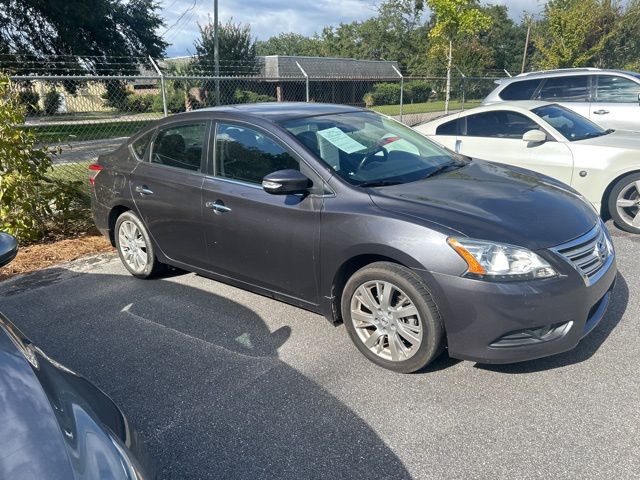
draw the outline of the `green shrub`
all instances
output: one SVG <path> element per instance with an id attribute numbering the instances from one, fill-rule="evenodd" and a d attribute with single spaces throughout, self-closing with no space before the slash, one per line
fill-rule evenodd
<path id="1" fill-rule="evenodd" d="M 43 101 L 44 105 L 44 110 L 47 115 L 52 115 L 58 112 L 62 101 L 62 97 L 60 93 L 54 90 L 50 90 L 45 96 Z"/>
<path id="2" fill-rule="evenodd" d="M 40 97 L 38 93 L 30 89 L 19 92 L 18 97 L 18 101 L 25 109 L 27 115 L 36 115 L 40 112 L 39 101 Z"/>
<path id="3" fill-rule="evenodd" d="M 404 86 L 403 102 L 408 103 L 419 103 L 428 101 L 431 95 L 432 89 L 430 85 L 426 82 L 421 80 L 415 80 L 406 83 Z"/>
<path id="4" fill-rule="evenodd" d="M 149 94 L 135 94 L 131 93 L 127 95 L 126 104 L 126 111 L 129 112 L 142 113 L 151 112 L 157 97 L 160 97 L 160 106 L 162 103 L 161 95 Z M 162 105 L 161 107 L 160 111 L 162 111 Z"/>
<path id="5" fill-rule="evenodd" d="M 46 149 L 36 147 L 36 137 L 32 131 L 20 127 L 25 121 L 25 108 L 20 105 L 18 93 L 11 89 L 8 77 L 0 74 L 0 229 L 14 235 L 22 242 L 39 241 L 60 218 L 71 218 L 75 216 L 73 211 L 79 198 L 78 182 L 69 183 L 46 177 L 53 171 L 52 162 Z"/>
<path id="6" fill-rule="evenodd" d="M 246 90 L 236 89 L 233 96 L 235 103 L 241 104 L 242 103 L 252 103 L 269 102 L 277 100 L 269 95 L 260 94 L 252 91 Z"/>
<path id="7" fill-rule="evenodd" d="M 381 105 L 400 104 L 400 93 L 401 87 L 400 83 L 379 83 L 374 86 L 372 90 L 364 95 L 363 100 L 367 106 Z"/>

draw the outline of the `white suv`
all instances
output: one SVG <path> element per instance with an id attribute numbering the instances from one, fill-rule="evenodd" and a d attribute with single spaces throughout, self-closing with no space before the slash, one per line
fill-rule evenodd
<path id="1" fill-rule="evenodd" d="M 490 104 L 505 101 L 532 100 L 541 100 L 558 103 L 590 119 L 604 128 L 631 130 L 640 130 L 640 73 L 592 68 L 576 68 L 525 73 L 517 76 L 496 81 L 499 85 L 484 99 L 483 104 Z"/>

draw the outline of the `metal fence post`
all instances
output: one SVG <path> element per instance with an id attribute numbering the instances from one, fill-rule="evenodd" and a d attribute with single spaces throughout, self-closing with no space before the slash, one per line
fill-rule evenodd
<path id="1" fill-rule="evenodd" d="M 404 78 L 400 71 L 394 66 L 396 65 L 392 65 L 392 67 L 399 76 L 400 78 L 400 87 L 401 85 L 400 94 L 400 122 L 403 122 L 403 98 L 404 82 Z"/>
<path id="2" fill-rule="evenodd" d="M 161 91 L 163 104 L 163 109 L 164 117 L 168 117 L 168 110 L 167 105 L 166 92 L 164 76 L 162 72 L 156 63 L 151 56 L 149 56 L 150 62 L 151 60 L 152 65 L 158 74 L 160 78 L 161 87 Z"/>
<path id="3" fill-rule="evenodd" d="M 306 102 L 309 102 L 309 78 L 306 72 L 305 71 L 297 61 L 296 60 L 296 64 L 304 76 L 305 77 L 306 89 Z"/>

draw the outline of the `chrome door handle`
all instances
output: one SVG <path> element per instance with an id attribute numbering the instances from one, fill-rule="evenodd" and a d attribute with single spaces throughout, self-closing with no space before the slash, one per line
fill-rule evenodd
<path id="1" fill-rule="evenodd" d="M 146 186 L 137 186 L 135 189 L 136 192 L 141 194 L 142 195 L 153 195 L 151 194 L 155 193 Z"/>
<path id="2" fill-rule="evenodd" d="M 593 112 L 595 114 L 599 115 L 608 114 L 609 112 L 609 111 L 604 109 L 600 109 Z"/>
<path id="3" fill-rule="evenodd" d="M 218 201 L 214 202 L 207 202 L 206 201 L 205 206 L 214 210 L 214 212 L 219 213 L 226 213 L 231 211 L 231 208 Z"/>

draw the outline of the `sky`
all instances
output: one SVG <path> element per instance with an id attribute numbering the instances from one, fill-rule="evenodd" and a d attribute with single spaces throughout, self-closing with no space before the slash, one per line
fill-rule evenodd
<path id="1" fill-rule="evenodd" d="M 219 22 L 224 23 L 232 17 L 235 22 L 250 24 L 253 35 L 261 41 L 284 31 L 309 36 L 321 31 L 324 26 L 361 21 L 376 15 L 375 0 L 224 0 L 219 0 Z M 169 44 L 167 55 L 171 57 L 194 54 L 193 44 L 198 35 L 198 23 L 207 23 L 209 17 L 213 17 L 213 0 L 161 0 L 160 3 L 166 24 L 160 31 L 163 37 Z M 507 5 L 511 18 L 518 20 L 525 11 L 535 14 L 540 12 L 545 0 L 491 0 L 482 3 Z"/>

